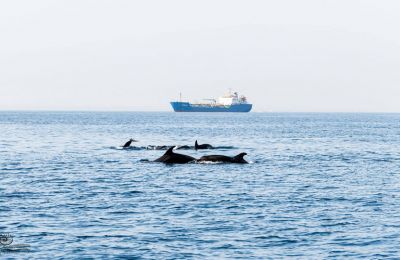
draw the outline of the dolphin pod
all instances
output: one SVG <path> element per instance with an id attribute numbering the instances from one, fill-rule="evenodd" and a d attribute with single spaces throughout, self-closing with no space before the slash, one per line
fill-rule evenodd
<path id="1" fill-rule="evenodd" d="M 174 149 L 179 150 L 189 150 L 194 148 L 195 150 L 206 149 L 211 149 L 215 148 L 211 145 L 209 144 L 198 144 L 198 142 L 196 139 L 194 147 L 186 145 L 178 146 Z M 159 146 L 150 145 L 146 147 L 151 150 L 166 150 L 172 146 L 170 146 L 165 145 Z"/>
<path id="2" fill-rule="evenodd" d="M 197 150 L 204 149 L 211 149 L 215 148 L 211 145 L 209 144 L 198 144 L 197 139 L 194 146 L 184 145 L 176 146 L 175 149 L 178 150 L 189 150 L 193 149 Z M 141 148 L 149 150 L 167 150 L 172 146 L 170 145 L 150 145 L 143 147 L 138 147 Z M 131 139 L 123 145 L 122 148 L 131 148 L 132 141 L 133 142 L 138 142 L 137 140 Z"/>
<path id="3" fill-rule="evenodd" d="M 183 164 L 193 162 L 216 162 L 233 163 L 244 164 L 248 163 L 243 157 L 248 154 L 244 153 L 241 153 L 237 155 L 232 157 L 223 155 L 212 155 L 204 156 L 199 159 L 186 155 L 173 152 L 174 147 L 171 147 L 166 151 L 164 155 L 157 159 L 153 161 L 156 162 L 160 162 L 168 164 Z"/>

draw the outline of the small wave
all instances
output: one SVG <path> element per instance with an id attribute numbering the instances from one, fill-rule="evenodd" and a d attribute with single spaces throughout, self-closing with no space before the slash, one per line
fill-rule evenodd
<path id="1" fill-rule="evenodd" d="M 119 163 L 119 161 L 117 160 L 105 160 L 104 163 Z"/>
<path id="2" fill-rule="evenodd" d="M 341 240 L 337 240 L 337 243 L 331 243 L 335 245 L 346 246 L 354 246 L 361 247 L 366 246 L 377 245 L 382 244 L 382 240 L 378 239 L 373 239 L 369 241 L 351 241 L 345 240 L 339 239 Z"/>
<path id="3" fill-rule="evenodd" d="M 123 148 L 121 147 L 122 150 L 143 150 L 144 148 L 145 147 L 135 146 L 129 146 L 131 147 Z"/>
<path id="4" fill-rule="evenodd" d="M 139 212 L 131 211 L 112 211 L 114 212 L 109 212 L 109 214 L 122 215 L 126 215 L 138 213 Z"/>
<path id="5" fill-rule="evenodd" d="M 220 161 L 214 161 L 216 162 L 212 161 L 198 161 L 194 163 L 199 164 L 208 164 L 212 165 L 219 164 L 224 164 L 224 162 Z"/>
<path id="6" fill-rule="evenodd" d="M 86 235 L 78 235 L 80 236 L 76 236 L 76 238 L 81 239 L 96 238 L 96 236 Z"/>
<path id="7" fill-rule="evenodd" d="M 111 148 L 109 149 L 118 150 L 123 150 L 123 148 L 119 146 L 118 147 L 116 146 L 112 146 L 108 148 Z"/>
<path id="8" fill-rule="evenodd" d="M 274 235 L 264 236 L 266 235 L 260 235 L 262 236 L 258 236 L 254 237 L 255 239 L 268 240 L 276 239 L 281 240 L 285 239 L 285 238 L 280 236 Z"/>
<path id="9" fill-rule="evenodd" d="M 120 146 L 113 146 L 111 147 L 110 148 L 110 149 L 115 150 L 122 150 L 126 151 L 133 150 L 146 150 L 146 147 L 136 146 L 132 146 L 124 148 Z"/>
<path id="10" fill-rule="evenodd" d="M 236 147 L 232 146 L 216 146 L 211 149 L 226 149 L 227 150 L 232 149 L 236 149 Z"/>
<path id="11" fill-rule="evenodd" d="M 312 232 L 305 234 L 308 236 L 327 236 L 332 234 L 332 232 L 326 231 L 314 231 L 316 232 Z"/>
<path id="12" fill-rule="evenodd" d="M 122 193 L 124 194 L 137 194 L 144 193 L 142 191 L 134 190 L 126 192 Z"/>
<path id="13" fill-rule="evenodd" d="M 225 164 L 223 165 L 228 164 L 235 164 L 235 163 L 220 161 L 196 161 L 193 163 L 200 164 L 216 165 Z M 257 162 L 249 161 L 248 164 L 253 164 Z M 239 165 L 247 165 L 245 164 L 236 164 Z"/>
<path id="14" fill-rule="evenodd" d="M 193 164 L 210 165 L 219 165 L 232 164 L 232 163 L 220 161 L 192 161 L 185 164 Z M 142 163 L 160 163 L 147 159 L 141 159 L 137 161 L 139 162 Z M 249 160 L 248 164 L 253 164 L 258 162 L 250 161 Z"/>
<path id="15" fill-rule="evenodd" d="M 329 227 L 344 226 L 351 225 L 354 223 L 348 222 L 338 222 L 334 223 L 322 224 L 321 227 L 325 227 L 323 228 Z"/>
<path id="16" fill-rule="evenodd" d="M 167 150 L 171 147 L 173 146 L 169 145 L 163 145 L 159 146 L 155 145 L 147 145 L 149 146 L 141 147 L 145 150 Z"/>

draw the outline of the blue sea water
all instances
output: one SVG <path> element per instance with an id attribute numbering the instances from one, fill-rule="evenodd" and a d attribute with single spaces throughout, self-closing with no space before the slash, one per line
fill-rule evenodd
<path id="1" fill-rule="evenodd" d="M 288 258 L 318 259 L 325 258 L 400 258 L 400 114 L 299 114 L 281 113 L 215 114 L 100 112 L 0 112 L 0 232 L 13 234 L 13 244 L 30 244 L 30 250 L 26 252 L 0 252 L 0 257 L 22 259 L 95 258 L 160 259 L 198 259 L 241 258 L 245 259 Z M 195 140 L 219 147 L 215 150 L 179 151 L 197 157 L 208 154 L 236 155 L 241 152 L 247 152 L 248 165 L 222 164 L 203 164 L 171 165 L 143 162 L 142 158 L 152 160 L 162 155 L 165 151 L 142 149 L 148 145 L 193 145 Z M 136 148 L 124 150 L 118 148 L 130 138 L 139 139 Z"/>

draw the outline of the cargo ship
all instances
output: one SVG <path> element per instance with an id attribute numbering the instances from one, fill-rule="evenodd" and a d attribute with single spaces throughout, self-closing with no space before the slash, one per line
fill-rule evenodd
<path id="1" fill-rule="evenodd" d="M 197 103 L 183 102 L 181 100 L 181 94 L 180 97 L 180 101 L 175 101 L 170 103 L 172 107 L 175 112 L 250 112 L 252 108 L 252 104 L 247 103 L 247 98 L 243 95 L 239 97 L 238 93 L 234 92 L 233 94 L 231 93 L 228 94 L 219 98 L 218 101 L 214 99 L 207 99 L 206 102 Z"/>

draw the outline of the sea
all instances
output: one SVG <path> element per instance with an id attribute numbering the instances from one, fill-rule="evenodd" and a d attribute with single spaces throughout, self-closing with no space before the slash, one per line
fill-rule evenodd
<path id="1" fill-rule="evenodd" d="M 289 259 L 400 259 L 400 114 L 336 113 L 186 113 L 160 112 L 0 112 L 0 258 L 9 259 Z M 172 165 L 152 162 L 166 151 L 153 149 L 157 146 L 193 146 L 195 141 L 213 145 L 214 149 L 196 151 L 192 149 L 175 151 L 198 158 L 204 155 L 217 154 L 232 156 L 245 151 L 248 164 L 198 163 Z M 136 140 L 128 150 L 120 148 L 130 137 Z"/>

